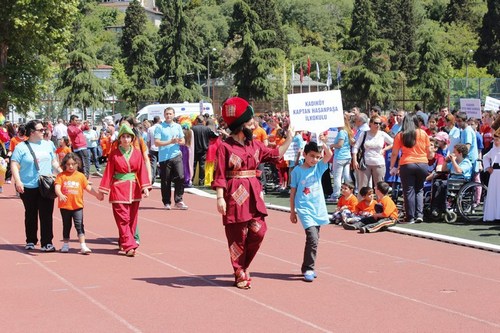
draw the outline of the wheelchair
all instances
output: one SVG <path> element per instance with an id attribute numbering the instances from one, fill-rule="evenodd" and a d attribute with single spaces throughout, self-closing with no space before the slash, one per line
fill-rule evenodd
<path id="1" fill-rule="evenodd" d="M 446 223 L 456 223 L 459 219 L 474 223 L 482 221 L 484 210 L 484 203 L 487 191 L 487 186 L 481 183 L 465 180 L 467 179 L 456 179 L 452 178 L 447 180 L 446 187 L 446 197 L 445 201 L 446 207 L 445 211 L 440 214 Z M 436 177 L 432 181 L 432 185 L 424 188 L 424 202 L 426 215 L 431 215 L 432 191 Z"/>

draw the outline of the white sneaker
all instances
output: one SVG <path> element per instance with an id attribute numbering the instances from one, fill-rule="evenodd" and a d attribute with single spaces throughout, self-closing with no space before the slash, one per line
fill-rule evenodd
<path id="1" fill-rule="evenodd" d="M 186 206 L 182 201 L 180 202 L 179 202 L 175 204 L 175 208 L 181 210 L 187 210 L 188 208 L 187 204 Z"/>
<path id="2" fill-rule="evenodd" d="M 61 246 L 60 252 L 64 253 L 68 253 L 69 251 L 69 243 L 63 243 L 62 248 Z"/>
<path id="3" fill-rule="evenodd" d="M 90 254 L 92 252 L 91 249 L 86 246 L 86 244 L 82 244 L 81 247 L 81 249 L 80 253 L 85 254 Z"/>
<path id="4" fill-rule="evenodd" d="M 39 249 L 43 252 L 55 252 L 56 250 L 56 249 L 52 244 L 48 244 L 44 246 Z"/>

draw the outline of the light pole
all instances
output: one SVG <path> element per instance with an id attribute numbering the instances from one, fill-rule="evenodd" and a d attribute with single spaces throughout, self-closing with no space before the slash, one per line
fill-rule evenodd
<path id="1" fill-rule="evenodd" d="M 474 51 L 470 49 L 466 52 L 465 58 L 466 72 L 466 97 L 468 97 L 468 62 L 469 54 L 470 54 Z"/>
<path id="2" fill-rule="evenodd" d="M 215 52 L 216 50 L 215 48 L 211 48 L 213 49 L 209 50 L 207 57 L 207 95 L 209 101 L 210 99 L 210 56 L 211 52 Z"/>

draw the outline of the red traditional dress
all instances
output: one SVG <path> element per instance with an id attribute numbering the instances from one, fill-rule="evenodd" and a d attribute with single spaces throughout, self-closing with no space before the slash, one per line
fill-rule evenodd
<path id="1" fill-rule="evenodd" d="M 142 190 L 150 187 L 149 177 L 145 166 L 142 154 L 139 150 L 132 148 L 126 152 L 121 148 L 113 150 L 108 157 L 108 162 L 99 187 L 100 191 L 109 195 L 109 202 L 112 203 L 113 214 L 118 228 L 120 240 L 119 242 L 124 251 L 127 252 L 138 247 L 135 241 L 134 236 L 137 224 L 139 204 L 142 198 Z"/>
<path id="2" fill-rule="evenodd" d="M 263 198 L 261 183 L 257 177 L 257 168 L 260 163 L 269 162 L 277 162 L 279 158 L 279 148 L 268 148 L 262 143 L 256 140 L 245 141 L 243 146 L 231 137 L 229 137 L 218 147 L 214 179 L 211 187 L 215 189 L 219 187 L 224 188 L 224 197 L 226 204 L 226 214 L 223 218 L 232 264 L 237 281 L 240 275 L 244 278 L 246 270 L 255 256 L 263 240 L 267 227 L 264 219 L 267 214 L 267 210 Z"/>

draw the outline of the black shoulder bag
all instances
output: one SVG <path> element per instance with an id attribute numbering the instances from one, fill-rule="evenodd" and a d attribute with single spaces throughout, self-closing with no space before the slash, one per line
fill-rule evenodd
<path id="1" fill-rule="evenodd" d="M 365 153 L 365 149 L 364 145 L 367 134 L 366 130 L 362 135 L 363 135 L 363 139 L 359 149 L 357 153 L 356 158 L 358 164 L 359 170 L 366 170 L 366 164 L 364 155 Z"/>
<path id="2" fill-rule="evenodd" d="M 39 186 L 39 190 L 40 194 L 43 198 L 50 199 L 54 200 L 57 196 L 55 192 L 55 179 L 54 175 L 40 175 L 40 170 L 35 153 L 27 140 L 25 142 L 33 157 L 36 169 L 39 174 L 39 181 L 38 179 Z"/>

